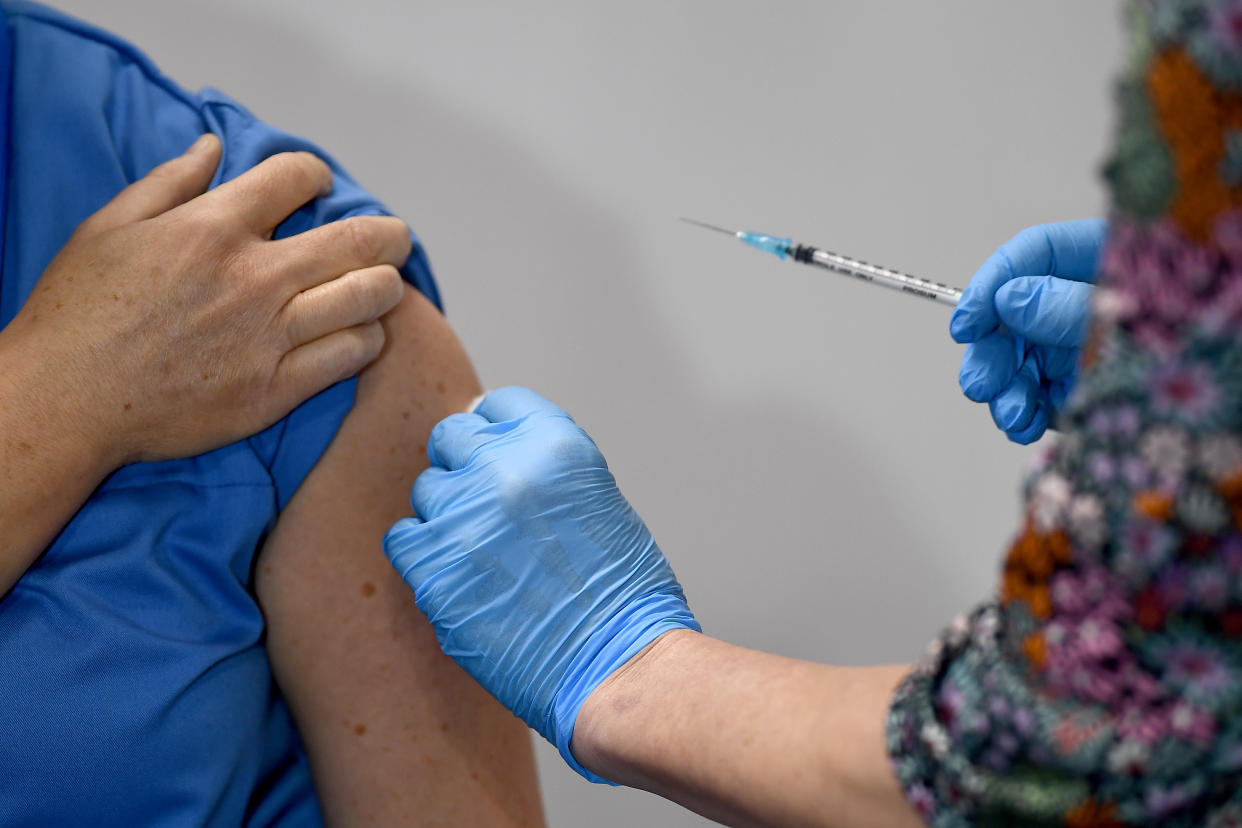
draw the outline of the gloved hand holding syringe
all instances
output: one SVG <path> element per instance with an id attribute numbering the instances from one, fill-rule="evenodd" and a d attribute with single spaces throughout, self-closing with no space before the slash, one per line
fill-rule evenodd
<path id="1" fill-rule="evenodd" d="M 949 330 L 955 341 L 968 344 L 958 378 L 963 391 L 972 401 L 987 402 L 996 425 L 1015 443 L 1032 443 L 1053 423 L 1072 386 L 1089 315 L 1091 286 L 1108 225 L 1100 218 L 1033 226 L 1019 233 L 989 257 L 964 291 L 953 287 L 771 235 L 731 230 L 684 217 L 686 222 L 733 236 L 742 242 L 780 258 L 818 266 L 874 284 L 955 307 Z"/>

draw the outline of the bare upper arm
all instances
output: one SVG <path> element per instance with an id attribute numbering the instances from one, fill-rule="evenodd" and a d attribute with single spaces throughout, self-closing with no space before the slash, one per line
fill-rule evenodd
<path id="1" fill-rule="evenodd" d="M 440 652 L 431 628 L 381 551 L 381 536 L 396 519 L 409 514 L 408 493 L 414 479 L 427 465 L 425 442 L 432 426 L 447 414 L 462 410 L 481 389 L 467 356 L 441 314 L 419 294 L 407 288 L 405 299 L 384 320 L 388 341 L 380 358 L 359 377 L 355 405 L 323 456 L 286 507 L 260 555 L 255 585 L 268 623 L 268 648 L 274 671 L 304 736 L 326 821 L 330 824 L 421 824 L 533 825 L 543 823 L 527 729 Z"/>

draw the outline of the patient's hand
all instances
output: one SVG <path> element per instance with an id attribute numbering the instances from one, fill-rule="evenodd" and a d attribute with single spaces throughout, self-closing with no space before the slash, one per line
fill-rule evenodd
<path id="1" fill-rule="evenodd" d="M 377 318 L 401 300 L 402 282 L 395 268 L 409 255 L 410 240 L 403 222 L 389 218 L 362 218 L 334 223 L 279 241 L 269 241 L 273 229 L 294 210 L 332 186 L 328 165 L 305 152 L 277 155 L 205 195 L 220 158 L 220 141 L 208 135 L 186 154 L 157 168 L 86 220 L 44 272 L 22 309 L 0 335 L 0 597 L 6 592 L 104 478 L 124 463 L 195 455 L 260 431 L 317 391 L 360 370 L 382 350 L 385 335 Z"/>
<path id="2" fill-rule="evenodd" d="M 23 363 L 33 371 L 26 384 L 106 457 L 109 470 L 128 462 L 194 455 L 260 431 L 314 393 L 357 372 L 378 355 L 385 337 L 377 318 L 395 305 L 403 294 L 397 267 L 410 253 L 408 230 L 399 219 L 371 217 L 330 224 L 288 239 L 269 241 L 273 229 L 294 211 L 332 186 L 329 166 L 306 152 L 277 155 L 205 195 L 220 157 L 220 143 L 208 135 L 184 155 L 152 171 L 84 222 L 43 274 L 22 310 L 0 337 L 0 351 L 6 364 Z"/>

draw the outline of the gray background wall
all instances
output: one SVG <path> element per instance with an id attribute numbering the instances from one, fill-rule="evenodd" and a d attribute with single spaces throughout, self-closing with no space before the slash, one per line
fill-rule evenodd
<path id="1" fill-rule="evenodd" d="M 270 122 L 318 141 L 415 228 L 427 244 L 452 320 L 489 385 L 529 384 L 567 407 L 598 440 L 626 492 L 667 551 L 707 632 L 737 643 L 818 661 L 862 663 L 913 659 L 942 623 L 987 593 L 1017 516 L 1020 471 L 1031 450 L 1011 446 L 956 389 L 959 347 L 947 335 L 948 310 L 775 260 L 675 221 L 681 215 L 781 234 L 962 286 L 994 246 L 1030 223 L 1100 214 L 1106 201 L 1097 175 L 1112 125 L 1110 85 L 1122 58 L 1120 6 L 1111 0 L 786 2 L 427 2 L 423 0 L 221 0 L 198 4 L 151 0 L 61 0 L 60 7 L 131 38 L 184 85 L 221 87 Z M 557 826 L 701 825 L 705 822 L 645 794 L 585 784 L 542 743 L 539 756 L 549 819 Z"/>

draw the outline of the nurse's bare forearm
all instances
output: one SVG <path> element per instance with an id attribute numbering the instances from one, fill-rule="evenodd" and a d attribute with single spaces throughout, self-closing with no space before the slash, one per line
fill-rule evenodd
<path id="1" fill-rule="evenodd" d="M 912 828 L 923 825 L 903 798 L 891 771 L 883 737 L 888 700 L 909 668 L 902 666 L 855 668 L 824 666 L 740 648 L 688 630 L 668 633 L 602 684 L 585 702 L 574 730 L 573 751 L 586 767 L 615 782 L 648 790 L 728 825 L 763 825 Z"/>
<path id="2" fill-rule="evenodd" d="M 105 476 L 121 463 L 110 454 L 108 436 L 93 419 L 88 405 L 73 384 L 57 374 L 57 368 L 38 361 L 38 356 L 12 346 L 5 332 L 0 332 L 0 596 L 4 595 L 62 529 Z"/>

